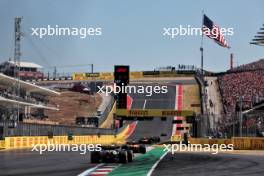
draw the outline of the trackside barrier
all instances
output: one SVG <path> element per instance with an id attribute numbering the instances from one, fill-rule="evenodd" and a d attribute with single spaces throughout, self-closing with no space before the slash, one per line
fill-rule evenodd
<path id="1" fill-rule="evenodd" d="M 125 143 L 126 140 L 134 131 L 137 123 L 135 122 L 133 123 L 128 125 L 126 128 L 116 135 L 93 135 L 77 136 L 73 136 L 73 140 L 68 140 L 68 136 L 53 136 L 53 138 L 49 138 L 48 136 L 30 136 L 10 137 L 6 137 L 5 140 L 1 140 L 0 143 L 0 148 L 10 149 L 29 148 L 33 146 L 33 145 L 46 144 L 100 144 L 104 145 L 118 143 L 118 144 Z"/>
<path id="2" fill-rule="evenodd" d="M 124 143 L 126 139 L 126 135 L 127 131 L 129 131 L 131 127 L 129 126 L 126 128 L 118 134 L 116 135 L 95 135 L 77 136 L 73 136 L 73 140 L 68 140 L 68 136 L 53 136 L 53 138 L 48 138 L 48 136 L 33 136 L 13 137 L 7 137 L 6 136 L 5 141 L 1 141 L 1 147 L 7 149 L 30 148 L 34 145 L 43 144 L 100 144 L 104 145 L 116 143 Z"/>
<path id="3" fill-rule="evenodd" d="M 5 147 L 5 141 L 4 140 L 0 140 L 0 149 L 6 148 Z"/>
<path id="4" fill-rule="evenodd" d="M 255 150 L 264 150 L 264 138 L 253 138 L 251 142 L 253 142 L 251 144 L 251 148 Z"/>
<path id="5" fill-rule="evenodd" d="M 233 138 L 233 141 L 235 149 L 244 150 L 264 150 L 264 138 L 256 137 L 237 137 Z"/>
<path id="6" fill-rule="evenodd" d="M 195 74 L 193 73 L 181 73 L 173 71 L 142 71 L 144 72 L 137 71 L 133 71 L 135 72 L 130 72 L 130 76 L 129 74 L 130 79 L 148 78 L 163 77 L 181 77 L 192 76 Z M 72 76 L 72 80 L 113 80 L 114 78 L 114 73 L 112 72 L 101 72 L 99 73 L 92 73 L 94 74 L 88 73 L 73 73 Z"/>
<path id="7" fill-rule="evenodd" d="M 264 138 L 252 137 L 235 137 L 231 139 L 217 139 L 199 138 L 190 138 L 189 140 L 191 144 L 203 144 L 201 145 L 207 144 L 211 145 L 216 144 L 226 144 L 226 145 L 230 144 L 234 144 L 234 149 L 237 150 L 264 150 Z"/>
<path id="8" fill-rule="evenodd" d="M 251 138 L 247 137 L 234 137 L 236 138 L 232 138 L 234 146 L 234 149 L 239 150 L 250 150 L 252 147 Z"/>
<path id="9" fill-rule="evenodd" d="M 52 138 L 48 138 L 48 136 L 35 136 L 11 137 L 6 137 L 4 143 L 3 148 L 8 149 L 28 148 L 32 147 L 33 145 L 44 144 L 93 144 L 103 144 L 101 145 L 107 144 L 111 144 L 116 143 L 117 139 L 117 136 L 111 135 L 91 135 L 87 136 L 73 136 L 73 140 L 68 140 L 68 136 L 55 136 Z M 122 142 L 120 139 L 118 141 Z"/>
<path id="10" fill-rule="evenodd" d="M 70 76 L 66 76 L 57 78 L 49 78 L 35 79 L 25 80 L 28 82 L 32 82 L 51 81 L 56 81 L 73 80 L 77 81 L 94 80 L 103 80 L 110 81 L 114 79 L 114 77 L 113 72 L 104 72 L 100 73 L 74 73 Z M 187 77 L 192 76 L 195 74 L 192 72 L 188 73 L 179 71 L 178 72 L 164 71 L 145 71 L 143 72 L 130 72 L 130 79 L 148 78 L 163 77 Z"/>
<path id="11" fill-rule="evenodd" d="M 1 140 L 0 143 L 0 148 L 11 149 L 27 148 L 31 148 L 33 145 L 44 144 L 100 144 L 104 145 L 118 143 L 125 143 L 125 140 L 132 134 L 135 129 L 136 123 L 131 123 L 133 124 L 128 125 L 125 129 L 118 134 L 116 135 L 93 135 L 77 136 L 73 136 L 73 140 L 68 140 L 68 136 L 53 136 L 53 138 L 49 138 L 48 136 L 31 136 L 11 137 L 6 137 L 5 140 Z"/>
<path id="12" fill-rule="evenodd" d="M 112 72 L 100 72 L 102 73 L 95 74 L 79 73 L 74 73 L 72 76 L 73 80 L 113 80 L 114 78 L 114 73 Z M 136 79 L 143 78 L 143 72 L 130 72 L 130 79 Z"/>

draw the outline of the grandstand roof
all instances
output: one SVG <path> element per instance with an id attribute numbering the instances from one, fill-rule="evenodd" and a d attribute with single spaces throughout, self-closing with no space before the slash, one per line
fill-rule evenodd
<path id="1" fill-rule="evenodd" d="M 3 75 L 5 74 L 0 73 L 0 84 L 6 86 L 12 86 L 16 83 L 19 82 L 20 84 L 20 88 L 25 91 L 37 93 L 41 95 L 49 96 L 56 95 L 60 95 L 60 93 L 43 87 L 27 82 L 20 80 L 17 79 L 9 76 Z"/>
<path id="2" fill-rule="evenodd" d="M 33 68 L 44 68 L 42 66 L 31 62 L 27 62 L 21 61 L 20 63 L 20 67 Z M 13 62 L 15 61 L 7 61 L 7 63 L 10 63 L 8 64 L 19 66 L 18 63 Z"/>
<path id="3" fill-rule="evenodd" d="M 232 69 L 233 70 L 247 71 L 254 70 L 264 69 L 264 58 L 258 60 L 257 61 L 242 65 L 239 66 Z"/>
<path id="4" fill-rule="evenodd" d="M 20 101 L 9 99 L 5 98 L 1 96 L 0 97 L 0 104 L 2 104 L 6 107 L 10 106 L 13 107 L 15 106 L 13 105 L 26 106 L 27 106 L 40 109 L 56 110 L 60 110 L 58 108 L 46 106 L 38 104 L 34 104 Z"/>
<path id="5" fill-rule="evenodd" d="M 257 34 L 257 36 L 256 34 L 250 43 L 251 44 L 262 46 L 264 46 L 264 23 L 262 28 L 261 26 L 259 33 L 258 31 Z"/>

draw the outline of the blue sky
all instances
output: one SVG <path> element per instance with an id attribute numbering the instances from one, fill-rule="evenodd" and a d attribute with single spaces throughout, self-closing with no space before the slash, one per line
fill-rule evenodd
<path id="1" fill-rule="evenodd" d="M 201 27 L 202 15 L 202 9 L 215 22 L 221 27 L 234 27 L 234 36 L 226 36 L 227 41 L 231 47 L 230 50 L 220 47 L 209 38 L 205 38 L 204 43 L 204 64 L 206 69 L 216 71 L 222 71 L 229 68 L 229 56 L 232 51 L 235 57 L 235 64 L 244 64 L 260 58 L 264 58 L 264 48 L 259 46 L 252 45 L 248 44 L 264 22 L 264 1 L 260 0 L 248 0 L 243 1 L 235 0 L 231 1 L 227 0 L 218 1 L 204 0 L 187 0 L 183 1 L 169 0 L 133 0 L 129 1 L 119 0 L 28 0 L 0 0 L 0 61 L 4 61 L 13 56 L 14 31 L 13 26 L 15 16 L 23 16 L 22 27 L 25 36 L 22 41 L 22 60 L 31 61 L 43 65 L 46 72 L 49 67 L 93 63 L 95 66 L 95 71 L 112 71 L 115 64 L 129 64 L 132 70 L 151 70 L 157 67 L 162 66 L 184 64 L 200 66 L 200 53 L 199 49 L 201 40 L 201 36 L 179 36 L 173 39 L 163 36 L 163 27 L 178 27 L 179 25 L 197 27 Z M 80 39 L 76 37 L 56 36 L 39 39 L 35 36 L 30 36 L 30 27 L 46 27 L 47 25 L 65 27 L 101 27 L 103 32 L 102 36 L 92 37 L 88 37 L 85 39 Z M 85 71 L 89 72 L 89 66 L 84 67 L 59 68 L 59 72 L 78 71 Z"/>

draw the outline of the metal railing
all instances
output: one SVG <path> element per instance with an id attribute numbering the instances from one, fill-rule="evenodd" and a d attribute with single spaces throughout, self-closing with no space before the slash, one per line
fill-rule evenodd
<path id="1" fill-rule="evenodd" d="M 200 115 L 196 117 L 197 126 L 198 131 L 197 132 L 199 137 L 208 137 L 208 136 L 212 137 L 221 138 L 242 137 L 264 137 L 264 112 L 261 113 L 259 112 L 255 113 L 249 114 L 243 114 L 241 117 L 241 114 L 237 113 L 231 114 L 233 115 L 218 114 Z M 203 121 L 207 121 L 208 122 L 206 126 L 204 126 L 203 127 L 204 123 Z M 206 134 L 201 133 L 205 130 Z"/>
<path id="2" fill-rule="evenodd" d="M 35 124 L 19 122 L 16 124 L 14 124 L 14 121 L 2 121 L 1 120 L 0 125 L 3 129 L 3 134 L 0 134 L 0 136 L 4 137 L 13 136 L 46 136 L 50 133 L 51 133 L 55 136 L 67 135 L 67 134 L 71 133 L 74 135 L 89 135 L 93 134 L 108 135 L 114 135 L 115 131 L 111 129 L 107 129 L 91 127 L 68 126 L 64 125 L 55 125 L 39 124 Z"/>

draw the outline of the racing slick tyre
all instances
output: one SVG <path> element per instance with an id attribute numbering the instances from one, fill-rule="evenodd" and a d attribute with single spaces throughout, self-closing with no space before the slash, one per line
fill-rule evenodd
<path id="1" fill-rule="evenodd" d="M 139 148 L 139 153 L 145 154 L 146 153 L 146 149 L 145 145 L 140 145 Z"/>
<path id="2" fill-rule="evenodd" d="M 131 150 L 127 150 L 127 156 L 128 162 L 132 162 L 133 160 L 133 151 Z"/>
<path id="3" fill-rule="evenodd" d="M 91 159 L 90 157 L 91 163 L 99 163 L 101 158 L 101 156 L 100 151 L 92 151 L 91 154 Z"/>
<path id="4" fill-rule="evenodd" d="M 128 148 L 128 145 L 123 145 L 122 144 L 121 149 L 128 150 L 129 146 Z"/>
<path id="5" fill-rule="evenodd" d="M 104 163 L 115 163 L 116 162 L 115 155 L 116 151 L 108 152 L 105 151 L 101 153 L 102 161 Z"/>
<path id="6" fill-rule="evenodd" d="M 119 162 L 125 164 L 128 162 L 128 156 L 127 151 L 120 151 L 119 156 Z"/>

